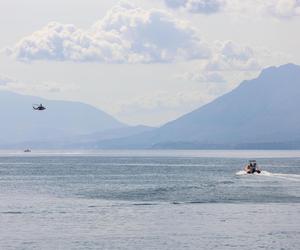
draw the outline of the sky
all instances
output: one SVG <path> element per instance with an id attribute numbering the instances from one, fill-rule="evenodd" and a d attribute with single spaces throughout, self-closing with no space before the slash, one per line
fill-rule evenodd
<path id="1" fill-rule="evenodd" d="M 142 124 L 152 126 L 159 126 L 197 108 L 202 106 L 239 85 L 244 80 L 255 78 L 263 68 L 288 63 L 300 64 L 300 0 L 128 0 L 124 1 L 110 0 L 25 0 L 0 0 L 0 90 L 6 90 L 53 99 L 78 101 L 90 104 L 112 115 L 121 121 L 131 125 Z"/>

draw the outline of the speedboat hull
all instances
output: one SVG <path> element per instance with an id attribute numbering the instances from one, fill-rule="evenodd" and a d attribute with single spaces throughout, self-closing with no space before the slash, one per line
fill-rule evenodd
<path id="1" fill-rule="evenodd" d="M 260 174 L 261 172 L 261 170 L 257 170 L 253 171 L 246 171 L 247 174 L 253 174 L 257 173 Z"/>

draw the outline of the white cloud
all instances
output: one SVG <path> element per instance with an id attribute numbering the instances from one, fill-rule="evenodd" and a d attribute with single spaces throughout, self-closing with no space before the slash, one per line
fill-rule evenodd
<path id="1" fill-rule="evenodd" d="M 251 48 L 240 46 L 231 42 L 223 43 L 216 52 L 198 36 L 199 31 L 188 22 L 180 20 L 169 13 L 161 10 L 155 9 L 146 10 L 132 5 L 126 2 L 121 2 L 107 13 L 105 17 L 98 21 L 87 30 L 80 29 L 71 24 L 63 24 L 52 22 L 41 29 L 24 38 L 11 48 L 7 49 L 8 53 L 18 60 L 27 61 L 45 60 L 83 62 L 118 63 L 157 63 L 186 61 L 196 59 L 203 59 L 208 60 L 207 69 L 212 70 L 257 70 L 260 66 Z M 245 6 L 251 3 L 247 0 L 242 3 L 236 0 L 165 0 L 168 6 L 175 8 L 184 8 L 190 11 L 201 11 L 203 7 L 208 12 L 214 10 L 219 11 L 232 8 L 237 12 L 238 6 Z M 274 13 L 285 6 L 285 12 L 279 13 L 297 13 L 295 6 L 299 5 L 300 0 L 269 0 L 268 4 L 260 0 L 253 0 L 252 5 L 256 4 Z M 289 2 L 288 7 L 280 2 Z"/>
<path id="2" fill-rule="evenodd" d="M 216 42 L 216 51 L 214 54 L 213 58 L 208 61 L 205 66 L 205 69 L 209 71 L 256 71 L 262 69 L 259 60 L 258 62 L 259 55 L 254 49 L 249 46 L 242 46 L 232 41 L 228 41 L 224 42 Z"/>
<path id="3" fill-rule="evenodd" d="M 193 13 L 210 14 L 216 13 L 222 11 L 224 8 L 226 3 L 225 0 L 165 0 L 165 2 L 168 7 L 175 8 L 181 8 Z"/>
<path id="4" fill-rule="evenodd" d="M 300 15 L 300 0 L 239 0 L 163 0 L 168 7 L 175 9 L 182 9 L 188 11 L 192 13 L 209 14 L 224 12 L 232 14 L 240 14 L 245 15 L 252 17 L 259 13 L 265 16 L 272 16 L 279 19 L 289 19 Z"/>
<path id="5" fill-rule="evenodd" d="M 197 34 L 196 30 L 187 22 L 179 20 L 170 14 L 164 11 L 155 9 L 147 10 L 142 9 L 123 2 L 111 9 L 104 18 L 95 23 L 90 29 L 86 30 L 79 29 L 73 25 L 60 24 L 54 22 L 50 23 L 40 30 L 35 32 L 31 35 L 22 39 L 13 47 L 8 49 L 8 53 L 15 57 L 16 59 L 24 61 L 45 60 L 87 62 L 124 63 L 155 63 L 206 58 L 210 55 L 210 51 L 207 45 L 203 43 Z"/>
<path id="6" fill-rule="evenodd" d="M 181 74 L 176 76 L 177 78 L 185 80 L 195 81 L 203 83 L 230 83 L 233 79 L 227 76 L 238 73 L 257 72 L 262 68 L 260 59 L 266 56 L 261 54 L 258 49 L 255 49 L 249 46 L 243 46 L 231 41 L 219 42 L 219 41 L 214 43 L 213 56 L 210 58 L 197 63 L 197 70 L 192 71 Z M 267 53 L 264 51 L 265 55 Z"/>
<path id="7" fill-rule="evenodd" d="M 268 13 L 277 18 L 291 18 L 296 16 L 300 16 L 300 0 L 271 0 L 267 1 L 264 1 L 263 4 L 263 9 Z"/>

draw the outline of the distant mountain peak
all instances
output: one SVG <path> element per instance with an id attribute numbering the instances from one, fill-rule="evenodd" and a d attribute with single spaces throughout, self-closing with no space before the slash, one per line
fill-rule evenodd
<path id="1" fill-rule="evenodd" d="M 285 147 L 296 146 L 300 147 L 300 114 L 299 110 L 300 104 L 300 66 L 290 63 L 283 65 L 264 69 L 258 77 L 252 80 L 243 81 L 239 87 L 209 103 L 153 131 L 126 139 L 121 141 L 114 141 L 114 147 L 121 145 L 123 147 L 136 145 L 146 147 L 167 148 L 243 148 L 280 147 L 281 144 Z"/>
<path id="2" fill-rule="evenodd" d="M 293 63 L 288 63 L 278 66 L 274 66 L 268 67 L 262 70 L 262 71 L 259 77 L 263 77 L 268 76 L 274 77 L 275 75 L 273 74 L 278 74 L 289 73 L 296 72 L 300 70 L 300 66 Z"/>
<path id="3" fill-rule="evenodd" d="M 264 69 L 257 78 L 241 82 L 239 87 L 209 103 L 159 128 L 155 129 L 140 126 L 122 129 L 123 124 L 94 108 L 79 103 L 51 102 L 52 107 L 49 111 L 51 121 L 60 122 L 53 134 L 59 137 L 73 126 L 77 126 L 79 132 L 86 131 L 93 131 L 91 136 L 83 137 L 87 140 L 97 139 L 95 146 L 99 148 L 221 148 L 300 148 L 300 66 L 290 63 L 283 65 Z M 40 114 L 34 113 L 27 106 L 44 99 L 18 95 L 2 95 L 0 90 L 0 115 L 2 119 L 0 125 L 0 131 L 6 131 L 1 135 L 3 140 L 9 134 L 18 139 L 27 134 L 30 128 L 30 136 L 39 136 L 38 131 L 43 136 L 49 132 L 48 120 Z M 99 133 L 94 134 L 96 128 L 103 126 L 104 122 L 108 128 L 112 127 L 116 129 Z M 73 109 L 68 119 L 65 111 Z M 98 120 L 94 122 L 94 117 L 100 115 Z M 7 112 L 6 107 L 10 106 L 11 112 Z M 62 104 L 66 105 L 63 112 L 61 108 Z M 57 112 L 63 113 L 58 117 Z M 79 111 L 82 115 L 78 116 Z"/>

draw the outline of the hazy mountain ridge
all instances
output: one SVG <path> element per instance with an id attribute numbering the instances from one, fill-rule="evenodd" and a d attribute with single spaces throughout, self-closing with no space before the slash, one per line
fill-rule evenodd
<path id="1" fill-rule="evenodd" d="M 153 131 L 120 140 L 107 141 L 99 143 L 99 147 L 127 148 L 244 148 L 300 148 L 300 114 L 299 110 L 300 104 L 300 66 L 292 64 L 287 64 L 279 67 L 271 67 L 262 71 L 258 78 L 242 82 L 237 88 L 206 105 L 187 114 Z"/>
<path id="2" fill-rule="evenodd" d="M 108 115 L 88 105 L 74 102 L 51 101 L 39 98 L 24 96 L 7 92 L 0 92 L 0 114 L 3 121 L 0 125 L 1 131 L 6 131 L 0 134 L 0 145 L 6 144 L 23 146 L 31 145 L 37 148 L 59 148 L 142 149 L 148 148 L 165 149 L 283 149 L 300 149 L 300 114 L 299 110 L 300 104 L 300 66 L 292 64 L 288 64 L 278 67 L 271 67 L 266 69 L 255 79 L 242 82 L 237 88 L 209 103 L 159 128 L 153 128 L 144 126 L 130 127 L 125 125 Z M 30 105 L 41 102 L 50 107 L 44 112 L 34 112 Z"/>
<path id="3" fill-rule="evenodd" d="M 0 115 L 1 119 L 0 126 L 0 145 L 9 145 L 21 143 L 27 141 L 42 141 L 46 142 L 60 140 L 64 138 L 69 138 L 85 134 L 89 134 L 110 129 L 122 128 L 127 126 L 104 112 L 96 108 L 86 104 L 78 102 L 49 100 L 32 96 L 28 96 L 6 91 L 0 91 Z M 44 111 L 34 111 L 31 105 L 42 103 L 48 108 Z"/>
<path id="4" fill-rule="evenodd" d="M 279 140 L 295 139 L 295 135 L 300 140 L 300 126 L 299 128 L 300 116 L 298 110 L 300 103 L 299 99 L 300 89 L 300 66 L 289 64 L 277 68 L 273 67 L 264 70 L 257 79 L 249 81 L 245 81 L 238 87 L 229 93 L 202 107 L 174 121 L 167 124 L 160 129 L 159 134 L 163 137 L 163 141 L 172 139 L 169 134 L 181 131 L 179 138 L 187 141 L 201 141 L 204 143 L 232 143 L 267 142 Z"/>

